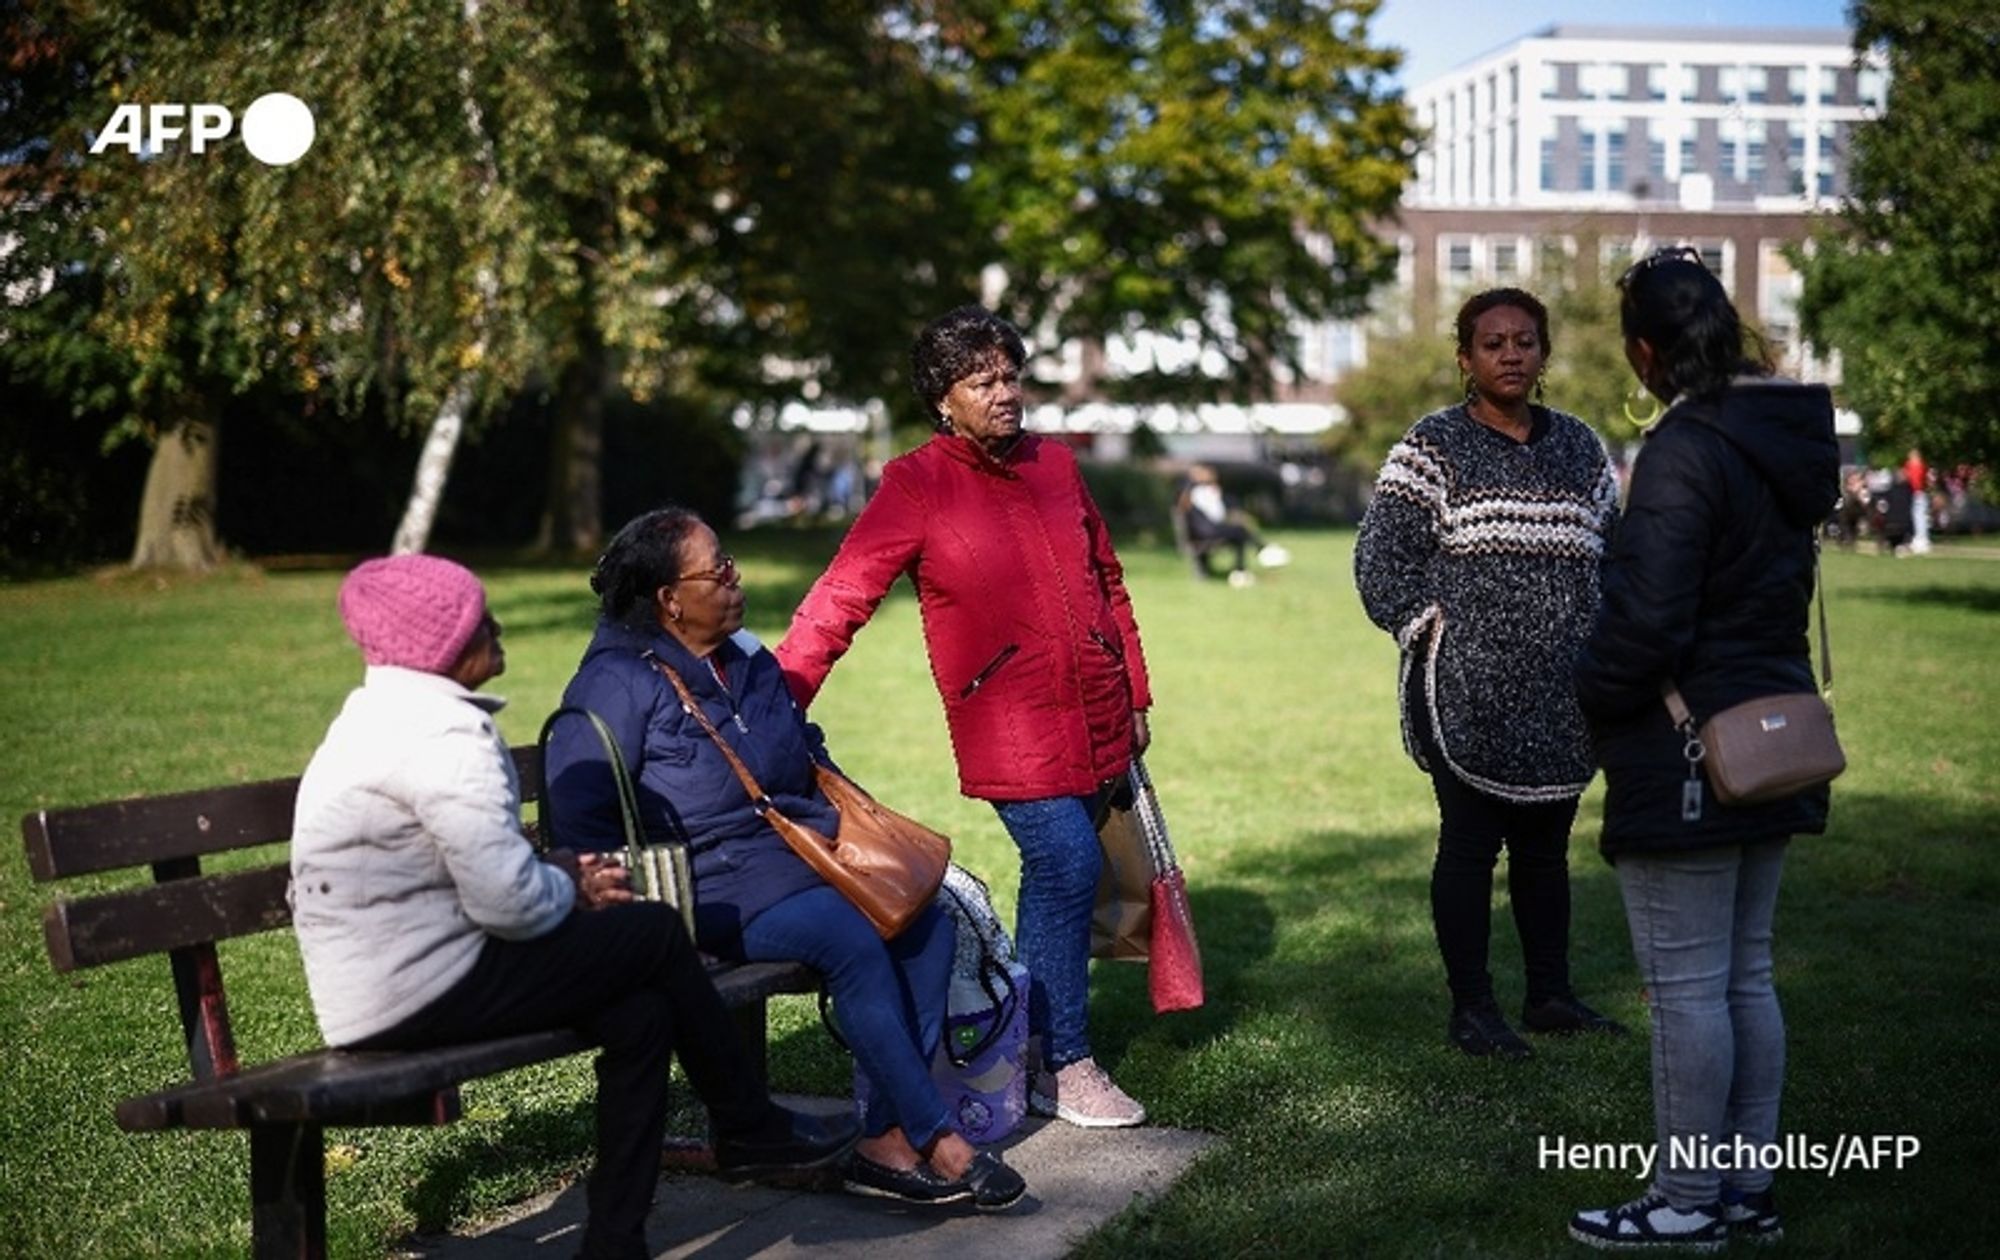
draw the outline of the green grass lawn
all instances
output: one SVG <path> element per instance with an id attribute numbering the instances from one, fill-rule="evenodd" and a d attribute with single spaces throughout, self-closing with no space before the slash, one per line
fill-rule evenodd
<path id="1" fill-rule="evenodd" d="M 1365 622 L 1351 584 L 1351 534 L 1287 535 L 1297 562 L 1248 591 L 1192 582 L 1171 552 L 1133 547 L 1126 557 L 1156 687 L 1152 764 L 1187 870 L 1208 972 L 1210 1003 L 1199 1013 L 1153 1018 L 1139 967 L 1104 966 L 1093 989 L 1097 1053 L 1164 1124 L 1214 1130 L 1227 1140 L 1158 1203 L 1122 1217 L 1082 1248 L 1087 1255 L 1585 1255 L 1562 1236 L 1567 1213 L 1638 1193 L 1628 1174 L 1538 1168 L 1538 1138 L 1639 1142 L 1651 1135 L 1645 1038 L 1547 1044 L 1525 1065 L 1466 1060 L 1442 1044 L 1446 1002 L 1428 921 L 1427 876 L 1435 825 L 1427 784 L 1397 745 L 1393 642 Z M 1779 914 L 1778 981 L 1791 1032 L 1784 1127 L 1820 1142 L 1847 1135 L 1914 1134 L 1923 1148 L 1908 1168 L 1780 1177 L 1789 1249 L 1804 1256 L 1985 1254 L 1999 1225 L 1991 1192 L 2000 1072 L 2000 640 L 2000 561 L 1944 548 L 1927 559 L 1827 556 L 1840 723 L 1852 767 L 1835 788 L 1833 831 L 1794 846 Z M 299 771 L 360 668 L 333 611 L 338 572 L 238 572 L 196 582 L 83 579 L 0 588 L 0 814 L 289 774 Z M 27 1256 L 240 1255 L 247 1241 L 247 1144 L 239 1135 L 125 1135 L 111 1119 L 114 1101 L 184 1077 L 166 963 L 154 958 L 63 978 L 49 971 L 38 923 L 46 896 L 13 846 L 0 863 L 0 1039 L 0 1253 Z M 588 1149 L 588 1064 L 583 1058 L 467 1087 L 465 1121 L 440 1131 L 336 1130 L 329 1190 L 337 1255 L 379 1255 L 399 1237 L 477 1219 L 579 1170 Z M 898 590 L 814 708 L 844 766 L 884 799 L 947 830 L 1011 918 L 1013 854 L 989 808 L 960 798 L 908 591 Z M 508 639 L 505 728 L 515 743 L 531 740 L 582 650 L 592 619 L 582 570 L 484 566 Z M 1600 793 L 1593 789 L 1577 822 L 1573 961 L 1580 992 L 1629 1025 L 1645 1024 L 1615 883 L 1593 848 Z M 243 1056 L 253 1061 L 317 1044 L 294 946 L 276 935 L 223 946 Z M 822 535 L 776 534 L 728 539 L 745 564 L 753 629 L 772 641 L 833 544 Z M 773 1073 L 779 1089 L 837 1093 L 849 1071 L 804 1000 L 787 1000 L 774 1016 Z M 1493 958 L 1504 1005 L 1519 1003 L 1519 952 L 1500 906 Z"/>

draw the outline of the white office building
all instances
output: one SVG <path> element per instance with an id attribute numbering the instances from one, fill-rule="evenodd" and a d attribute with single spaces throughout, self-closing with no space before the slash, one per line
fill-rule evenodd
<path id="1" fill-rule="evenodd" d="M 1636 253 L 1665 243 L 1698 247 L 1743 311 L 1783 344 L 1795 342 L 1798 280 L 1780 250 L 1804 235 L 1814 214 L 1833 210 L 1846 193 L 1851 131 L 1885 104 L 1886 70 L 1874 60 L 1857 67 L 1848 30 L 1561 25 L 1520 38 L 1410 91 L 1407 100 L 1430 137 L 1406 196 L 1400 225 L 1413 304 L 1420 318 L 1435 318 L 1468 289 L 1518 281 L 1529 283 L 1591 242 L 1607 275 Z"/>

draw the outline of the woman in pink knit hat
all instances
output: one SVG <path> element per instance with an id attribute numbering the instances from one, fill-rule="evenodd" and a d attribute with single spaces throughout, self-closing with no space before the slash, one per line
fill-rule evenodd
<path id="1" fill-rule="evenodd" d="M 854 1143 L 853 1121 L 824 1122 L 778 1108 L 737 1048 L 732 1022 L 673 909 L 634 901 L 619 868 L 560 850 L 540 860 L 519 827 L 520 792 L 513 761 L 492 717 L 504 702 L 477 689 L 506 668 L 501 633 L 476 576 L 458 564 L 432 556 L 408 555 L 366 561 L 347 575 L 339 595 L 341 616 L 367 663 L 363 685 L 351 693 L 299 783 L 291 858 L 294 919 L 316 1015 L 328 1044 L 354 1049 L 427 1047 L 571 1026 L 598 1043 L 595 1164 L 587 1185 L 586 1257 L 649 1257 L 644 1228 L 659 1170 L 671 1056 L 676 1055 L 716 1124 L 716 1161 L 725 1176 L 760 1177 L 831 1165 Z"/>

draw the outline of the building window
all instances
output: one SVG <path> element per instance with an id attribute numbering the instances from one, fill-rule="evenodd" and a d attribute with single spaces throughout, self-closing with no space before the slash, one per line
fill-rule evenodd
<path id="1" fill-rule="evenodd" d="M 1508 103 L 1511 107 L 1519 104 L 1519 64 L 1510 64 L 1507 70 L 1508 92 Z"/>
<path id="2" fill-rule="evenodd" d="M 1818 126 L 1818 147 L 1815 184 L 1818 197 L 1826 198 L 1834 197 L 1844 191 L 1839 175 L 1844 162 L 1844 152 L 1847 135 L 1847 124 L 1823 123 Z"/>
<path id="3" fill-rule="evenodd" d="M 1552 62 L 1539 63 L 1540 87 L 1540 97 L 1545 100 L 1558 99 L 1560 87 L 1560 64 Z"/>
<path id="4" fill-rule="evenodd" d="M 1837 104 L 1839 100 L 1839 88 L 1842 71 L 1839 67 L 1820 67 L 1818 96 L 1820 105 L 1830 105 Z"/>
<path id="5" fill-rule="evenodd" d="M 1772 74 L 1768 67 L 1756 67 L 1748 70 L 1745 76 L 1745 84 L 1748 104 L 1767 104 L 1771 95 L 1770 86 Z"/>
<path id="6" fill-rule="evenodd" d="M 1764 126 L 1760 121 L 1746 129 L 1744 148 L 1745 159 L 1744 166 L 1746 181 L 1754 191 L 1761 191 L 1764 185 L 1766 170 L 1766 139 Z"/>
<path id="7" fill-rule="evenodd" d="M 1599 63 L 1585 63 L 1579 67 L 1579 84 L 1582 97 L 1591 100 L 1607 100 L 1622 95 L 1627 81 L 1625 68 L 1622 64 Z"/>
<path id="8" fill-rule="evenodd" d="M 1607 149 L 1606 189 L 1610 191 L 1623 191 L 1627 188 L 1626 178 L 1627 126 L 1622 121 L 1608 124 L 1605 132 Z"/>
<path id="9" fill-rule="evenodd" d="M 1495 239 L 1489 244 L 1493 275 L 1497 279 L 1511 279 L 1519 276 L 1519 246 L 1517 240 L 1511 238 Z"/>
<path id="10" fill-rule="evenodd" d="M 1727 239 L 1711 238 L 1691 242 L 1700 255 L 1703 265 L 1720 279 L 1725 289 L 1733 291 L 1733 269 L 1730 265 L 1732 254 L 1731 244 Z"/>
<path id="11" fill-rule="evenodd" d="M 1538 146 L 1539 152 L 1539 189 L 1546 192 L 1557 191 L 1556 162 L 1557 139 L 1553 121 L 1545 118 L 1541 122 Z"/>
<path id="12" fill-rule="evenodd" d="M 1886 78 L 1884 71 L 1873 67 L 1860 70 L 1857 76 L 1857 93 L 1860 105 L 1866 110 L 1879 111 L 1883 106 Z"/>
<path id="13" fill-rule="evenodd" d="M 1803 125 L 1796 123 L 1786 124 L 1786 150 L 1784 171 L 1787 191 L 1794 195 L 1802 195 L 1805 191 L 1806 134 Z"/>
<path id="14" fill-rule="evenodd" d="M 1685 102 L 1697 102 L 1704 99 L 1702 91 L 1702 75 L 1703 67 L 1689 64 L 1681 68 L 1682 81 L 1681 100 Z"/>
<path id="15" fill-rule="evenodd" d="M 1474 253 L 1473 242 L 1470 237 L 1456 236 L 1443 236 L 1439 242 L 1445 274 L 1453 281 L 1462 281 L 1471 279 L 1474 273 Z"/>
<path id="16" fill-rule="evenodd" d="M 1599 189 L 1597 155 L 1599 147 L 1599 134 L 1588 124 L 1579 127 L 1578 146 L 1577 186 L 1579 190 L 1589 192 Z"/>
<path id="17" fill-rule="evenodd" d="M 1635 81 L 1636 89 L 1631 96 L 1636 99 L 1658 102 L 1666 100 L 1665 83 L 1665 66 L 1658 64 L 1647 64 L 1639 68 L 1639 72 Z"/>
<path id="18" fill-rule="evenodd" d="M 1718 155 L 1717 170 L 1718 175 L 1726 175 L 1740 182 L 1746 179 L 1745 147 L 1748 139 L 1746 123 L 1739 117 L 1726 117 L 1720 122 L 1719 133 L 1720 151 Z"/>
<path id="19" fill-rule="evenodd" d="M 1744 72 L 1741 66 L 1724 66 L 1718 68 L 1717 75 L 1718 88 L 1721 100 L 1726 103 L 1739 103 L 1743 100 L 1744 84 Z"/>

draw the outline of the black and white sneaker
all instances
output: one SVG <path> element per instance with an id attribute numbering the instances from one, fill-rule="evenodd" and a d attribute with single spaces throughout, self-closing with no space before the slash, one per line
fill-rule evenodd
<path id="1" fill-rule="evenodd" d="M 1602 1250 L 1678 1250 L 1709 1254 L 1724 1249 L 1729 1237 L 1720 1202 L 1688 1209 L 1674 1208 L 1660 1191 L 1652 1190 L 1640 1198 L 1616 1207 L 1578 1212 L 1571 1220 L 1568 1233 L 1576 1240 Z"/>
<path id="2" fill-rule="evenodd" d="M 1725 1183 L 1722 1188 L 1722 1205 L 1725 1222 L 1732 1237 L 1762 1244 L 1778 1243 L 1783 1237 L 1782 1223 L 1772 1192 L 1769 1188 L 1759 1192 L 1745 1192 Z"/>

